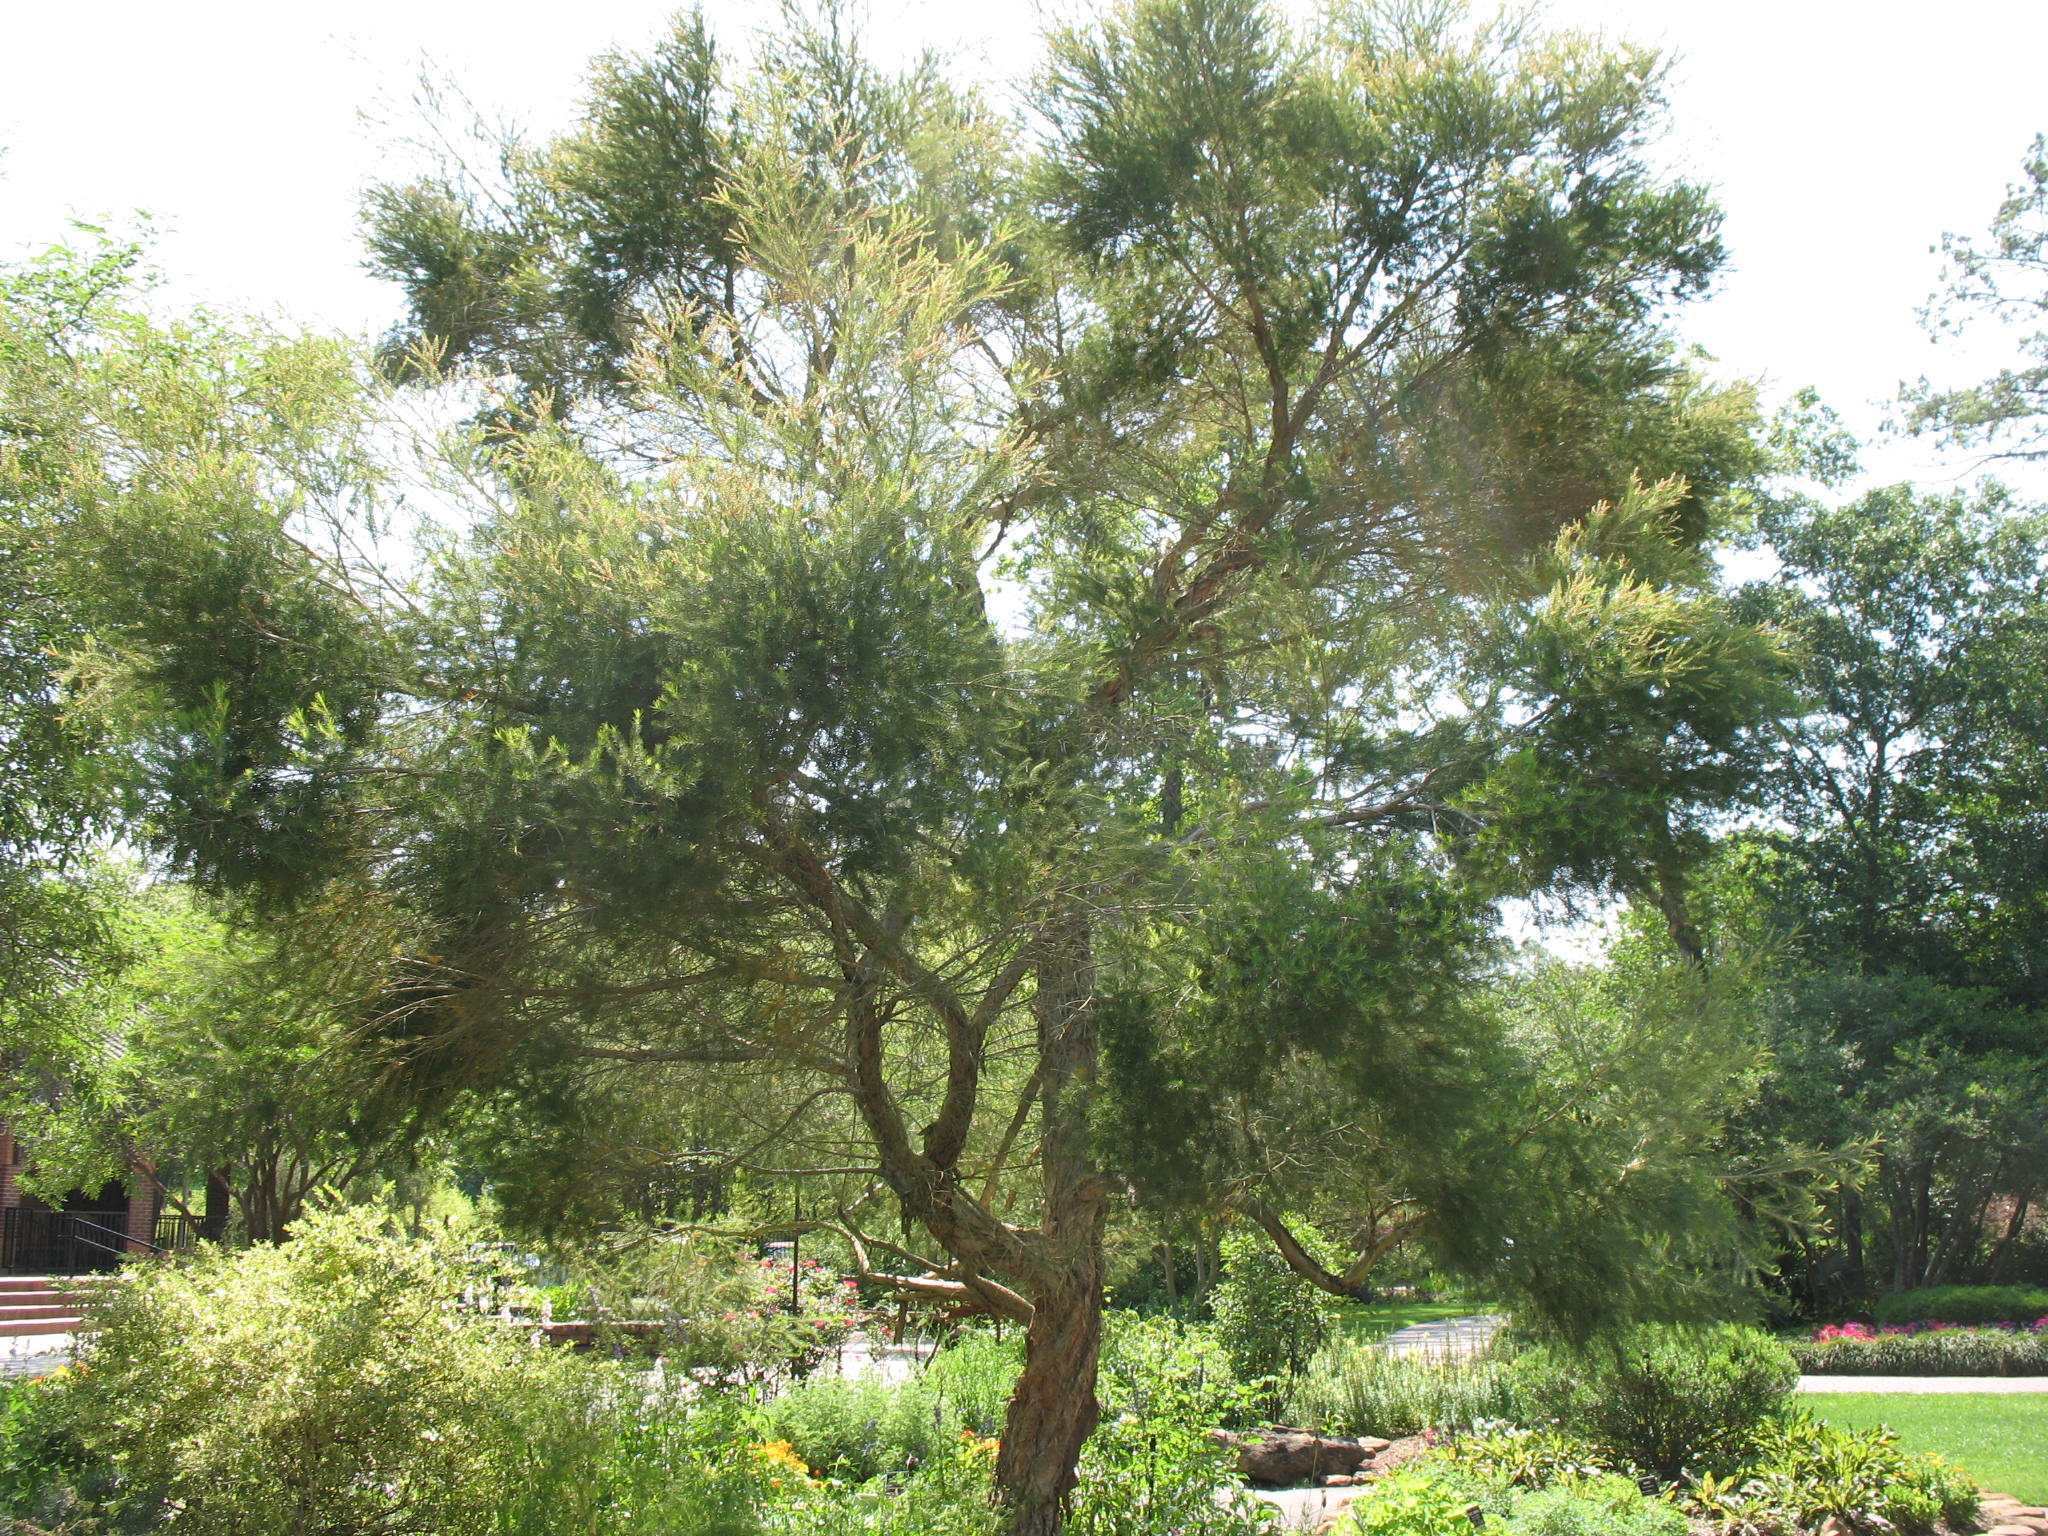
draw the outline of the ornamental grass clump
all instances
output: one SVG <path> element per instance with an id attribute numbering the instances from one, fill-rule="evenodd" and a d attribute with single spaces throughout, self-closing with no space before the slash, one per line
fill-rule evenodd
<path id="1" fill-rule="evenodd" d="M 1425 1355 L 1398 1356 L 1370 1346 L 1360 1346 L 1340 1339 L 1325 1347 L 1290 1387 L 1284 1408 L 1287 1421 L 1335 1434 L 1369 1434 L 1391 1438 L 1429 1431 L 1461 1430 L 1485 1421 L 1512 1418 L 1517 1403 L 1508 1367 L 1491 1359 L 1444 1360 Z"/>

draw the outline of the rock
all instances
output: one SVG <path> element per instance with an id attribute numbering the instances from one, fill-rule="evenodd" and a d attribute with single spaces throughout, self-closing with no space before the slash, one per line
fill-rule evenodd
<path id="1" fill-rule="evenodd" d="M 1341 1474 L 1331 1474 L 1323 1477 L 1323 1486 L 1328 1487 L 1351 1487 L 1358 1486 L 1363 1479 L 1355 1475 Z"/>
<path id="2" fill-rule="evenodd" d="M 1368 1470 L 1374 1476 L 1383 1475 L 1424 1454 L 1432 1447 L 1431 1438 L 1426 1435 L 1415 1435 L 1400 1438 L 1386 1445 L 1375 1454 Z"/>
<path id="3" fill-rule="evenodd" d="M 1241 1436 L 1218 1430 L 1209 1432 L 1211 1443 L 1237 1450 L 1237 1468 L 1241 1475 L 1260 1483 L 1279 1486 L 1317 1483 L 1331 1474 L 1354 1476 L 1373 1454 L 1355 1437 L 1325 1437 L 1281 1426 L 1262 1434 Z"/>
<path id="4" fill-rule="evenodd" d="M 2033 1524 L 2015 1522 L 2007 1522 L 1992 1525 L 1983 1536 L 2040 1536 Z"/>

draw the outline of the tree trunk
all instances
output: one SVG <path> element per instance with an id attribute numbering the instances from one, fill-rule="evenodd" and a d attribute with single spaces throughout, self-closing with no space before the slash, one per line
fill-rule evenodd
<path id="1" fill-rule="evenodd" d="M 1027 1333 L 1025 1366 L 1007 1408 L 996 1470 L 997 1492 L 1006 1512 L 1006 1536 L 1057 1536 L 1062 1530 L 1081 1448 L 1098 1421 L 1099 1405 L 1095 1392 L 1101 1343 L 1102 1313 L 1099 1260 L 1090 1272 L 1076 1273 L 1069 1284 L 1048 1288 L 1032 1298 L 1035 1311 Z"/>
<path id="2" fill-rule="evenodd" d="M 1101 1344 L 1103 1243 L 1108 1188 L 1093 1166 L 1087 1110 L 1100 1051 L 1093 1005 L 1092 941 L 1086 919 L 1077 909 L 1049 927 L 1040 942 L 1033 1009 L 1041 1071 L 1042 1232 L 1047 1262 L 1035 1278 L 1024 1368 L 1007 1410 L 996 1470 L 997 1495 L 1004 1508 L 1006 1536 L 1059 1536 L 1082 1448 L 1101 1412 L 1095 1393 Z"/>

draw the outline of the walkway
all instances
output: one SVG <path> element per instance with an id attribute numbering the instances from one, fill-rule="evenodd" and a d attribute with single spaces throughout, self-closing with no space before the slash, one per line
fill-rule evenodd
<path id="1" fill-rule="evenodd" d="M 64 1334 L 24 1336 L 0 1339 L 0 1378 L 45 1375 L 72 1361 L 75 1344 L 74 1334 Z"/>
<path id="2" fill-rule="evenodd" d="M 1826 1393 L 2027 1394 L 2048 1393 L 2048 1377 L 2006 1377 L 1984 1376 L 1962 1377 L 1834 1375 L 1802 1375 L 1797 1388 L 1803 1392 Z"/>
<path id="3" fill-rule="evenodd" d="M 1453 1318 L 1417 1324 L 1398 1330 L 1377 1341 L 1377 1347 L 1394 1356 L 1426 1356 L 1449 1360 L 1467 1358 L 1482 1351 L 1508 1320 L 1504 1314 L 1486 1314 Z"/>

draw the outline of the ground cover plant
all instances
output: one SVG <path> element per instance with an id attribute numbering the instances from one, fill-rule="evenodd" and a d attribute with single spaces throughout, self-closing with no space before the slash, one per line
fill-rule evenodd
<path id="1" fill-rule="evenodd" d="M 2048 1395 L 1992 1393 L 1948 1394 L 1902 1393 L 1801 1394 L 1800 1405 L 1818 1419 L 1845 1429 L 1862 1431 L 1887 1426 L 1896 1433 L 1901 1449 L 1940 1456 L 1954 1464 L 1987 1491 L 2010 1495 L 2037 1506 L 2048 1502 Z"/>

